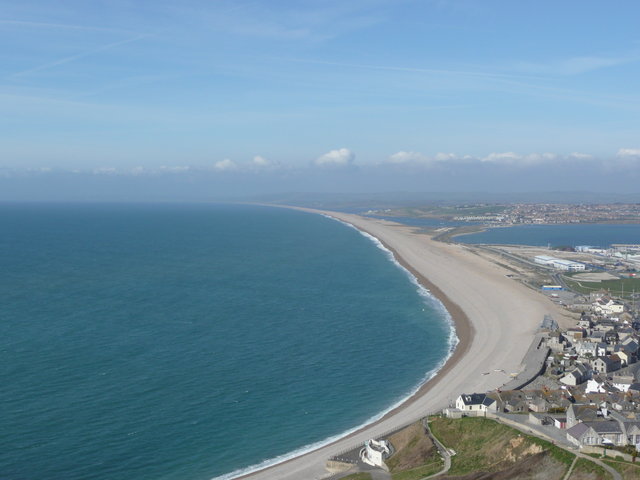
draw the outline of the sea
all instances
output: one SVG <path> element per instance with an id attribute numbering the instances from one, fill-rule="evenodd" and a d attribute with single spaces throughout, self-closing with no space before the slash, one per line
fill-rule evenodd
<path id="1" fill-rule="evenodd" d="M 476 233 L 466 234 L 454 237 L 454 242 L 472 244 L 497 244 L 547 246 L 555 247 L 564 246 L 569 246 L 573 247 L 586 245 L 594 247 L 608 248 L 613 244 L 640 244 L 640 224 L 616 224 L 612 223 L 602 224 L 551 224 L 519 225 L 504 227 L 484 227 L 485 229 Z M 428 230 L 445 227 L 475 226 L 482 225 L 477 222 L 466 222 L 429 218 L 398 216 L 366 215 L 374 218 L 378 218 Z M 364 214 L 365 210 L 361 209 L 353 213 Z"/>
<path id="2" fill-rule="evenodd" d="M 499 244 L 549 246 L 553 247 L 564 246 L 578 246 L 585 245 L 603 248 L 608 248 L 613 244 L 640 244 L 640 224 L 555 224 L 551 225 L 524 225 L 508 227 L 489 228 L 482 232 L 455 237 L 455 241 L 462 243 L 475 244 Z"/>
<path id="3" fill-rule="evenodd" d="M 409 396 L 442 365 L 456 343 L 448 313 L 375 239 L 345 224 L 317 214 L 262 206 L 206 204 L 1 204 L 0 209 L 0 291 L 3 295 L 0 310 L 0 479 L 117 479 L 192 480 L 226 479 L 290 457 L 327 442 L 378 417 Z"/>

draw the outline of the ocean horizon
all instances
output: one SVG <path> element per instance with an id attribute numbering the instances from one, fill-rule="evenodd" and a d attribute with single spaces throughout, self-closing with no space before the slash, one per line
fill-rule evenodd
<path id="1" fill-rule="evenodd" d="M 6 297 L 0 329 L 2 364 L 0 376 L 6 388 L 5 427 L 0 445 L 0 476 L 11 478 L 49 477 L 111 479 L 194 479 L 229 478 L 257 465 L 271 463 L 318 445 L 367 423 L 403 400 L 439 368 L 452 349 L 451 323 L 441 304 L 426 292 L 377 240 L 331 218 L 287 209 L 241 205 L 54 205 L 18 204 L 0 206 L 0 217 L 6 233 L 1 240 L 4 275 L 0 281 Z"/>

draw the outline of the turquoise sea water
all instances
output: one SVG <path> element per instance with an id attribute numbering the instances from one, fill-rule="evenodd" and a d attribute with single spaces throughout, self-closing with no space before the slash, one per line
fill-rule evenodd
<path id="1" fill-rule="evenodd" d="M 588 245 L 606 248 L 615 243 L 628 244 L 640 244 L 640 225 L 636 224 L 570 224 L 568 225 L 526 225 L 503 228 L 492 228 L 479 233 L 456 237 L 456 241 L 463 243 L 478 244 L 505 244 L 547 246 L 569 246 Z"/>
<path id="2" fill-rule="evenodd" d="M 450 350 L 448 316 L 375 243 L 352 228 L 322 216 L 266 207 L 210 205 L 1 205 L 0 210 L 0 253 L 2 305 L 0 312 L 0 381 L 2 386 L 2 428 L 0 432 L 0 479 L 209 479 L 281 456 L 358 426 L 406 396 L 444 359 Z"/>

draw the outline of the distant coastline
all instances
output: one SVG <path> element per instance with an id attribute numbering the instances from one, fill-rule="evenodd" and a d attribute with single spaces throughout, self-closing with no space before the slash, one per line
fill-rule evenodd
<path id="1" fill-rule="evenodd" d="M 333 454 L 409 422 L 448 405 L 454 396 L 464 391 L 487 391 L 502 386 L 509 379 L 492 371 L 498 368 L 516 372 L 544 314 L 556 312 L 549 301 L 508 278 L 501 267 L 472 253 L 463 245 L 435 242 L 424 234 L 416 233 L 414 228 L 350 214 L 293 207 L 286 207 L 329 216 L 350 224 L 376 238 L 392 252 L 398 262 L 415 276 L 421 284 L 442 302 L 452 318 L 459 341 L 456 349 L 442 368 L 419 388 L 417 393 L 379 420 L 319 449 L 240 478 L 277 479 L 316 478 L 323 474 L 325 461 Z"/>
<path id="2" fill-rule="evenodd" d="M 394 260 L 414 278 L 417 283 L 442 305 L 451 322 L 450 343 L 449 353 L 435 369 L 425 373 L 424 381 L 418 385 L 415 391 L 387 411 L 373 417 L 375 420 L 363 424 L 335 438 L 319 442 L 315 446 L 301 447 L 299 454 L 292 453 L 282 455 L 282 460 L 274 459 L 265 461 L 262 465 L 251 466 L 241 470 L 246 473 L 235 475 L 229 473 L 213 480 L 239 479 L 252 478 L 255 473 L 268 471 L 272 468 L 289 463 L 315 450 L 333 445 L 338 442 L 348 440 L 371 427 L 377 425 L 391 417 L 427 393 L 439 380 L 439 376 L 445 375 L 464 355 L 468 351 L 474 332 L 473 326 L 462 309 L 445 295 L 442 291 L 409 263 L 393 248 L 365 228 L 360 227 L 339 217 L 336 212 L 319 211 L 300 207 L 289 206 L 269 205 L 303 211 L 308 213 L 319 214 L 357 230 L 379 243 L 391 254 Z"/>

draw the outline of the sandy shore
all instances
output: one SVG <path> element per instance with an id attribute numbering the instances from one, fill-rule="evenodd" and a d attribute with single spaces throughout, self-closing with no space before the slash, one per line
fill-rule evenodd
<path id="1" fill-rule="evenodd" d="M 395 253 L 397 260 L 413 272 L 421 283 L 444 304 L 454 321 L 460 342 L 454 354 L 436 376 L 428 382 L 409 400 L 377 422 L 331 444 L 296 458 L 241 478 L 280 480 L 293 480 L 318 479 L 326 476 L 325 463 L 330 456 L 445 407 L 461 393 L 484 392 L 500 387 L 510 379 L 509 373 L 521 371 L 521 362 L 544 315 L 562 316 L 560 310 L 548 299 L 506 276 L 510 271 L 477 255 L 465 246 L 435 242 L 427 235 L 415 232 L 414 228 L 385 221 L 348 214 L 302 209 L 311 212 L 326 214 L 351 224 L 376 237 Z M 502 368 L 506 373 L 494 371 Z"/>

